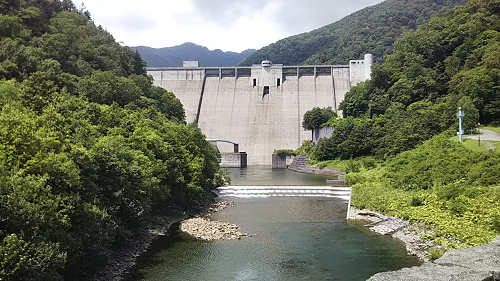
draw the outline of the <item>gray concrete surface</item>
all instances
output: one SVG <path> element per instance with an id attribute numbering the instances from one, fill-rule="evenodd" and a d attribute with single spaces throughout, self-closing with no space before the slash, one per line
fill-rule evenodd
<path id="1" fill-rule="evenodd" d="M 433 280 L 438 281 L 460 280 L 471 281 L 493 281 L 500 280 L 500 237 L 498 237 L 490 243 L 476 247 L 472 247 L 465 249 L 453 250 L 446 252 L 443 256 L 432 263 L 426 263 L 418 267 L 406 268 L 396 271 L 379 273 L 371 277 L 369 281 L 408 281 L 412 280 L 419 281 Z"/>
<path id="2" fill-rule="evenodd" d="M 272 154 L 275 149 L 296 149 L 306 140 L 311 140 L 311 131 L 307 131 L 302 128 L 303 114 L 315 107 L 324 108 L 330 106 L 335 110 L 351 87 L 349 65 L 342 66 L 320 66 L 328 69 L 332 72 L 315 73 L 307 73 L 303 75 L 289 74 L 277 71 L 267 73 L 263 67 L 259 73 L 253 66 L 251 76 L 225 76 L 216 68 L 178 68 L 148 69 L 148 74 L 153 76 L 155 85 L 160 86 L 174 93 L 184 106 L 186 114 L 186 121 L 191 122 L 195 120 L 199 111 L 198 125 L 206 136 L 211 139 L 230 140 L 239 143 L 240 151 L 248 153 L 248 165 L 272 165 Z M 232 152 L 231 145 L 222 144 L 218 145 L 220 152 Z M 200 99 L 205 75 L 203 98 L 200 107 Z M 264 95 L 264 86 L 269 86 L 269 94 Z M 308 68 L 317 69 L 313 66 L 300 66 L 299 68 Z M 276 84 L 279 77 L 280 87 Z M 257 83 L 253 86 L 255 78 Z"/>
<path id="3" fill-rule="evenodd" d="M 500 141 L 500 134 L 494 131 L 485 129 L 479 129 L 480 133 L 480 137 L 479 135 L 472 135 L 464 136 L 464 138 L 478 140 L 479 136 L 481 140 L 492 141 Z"/>

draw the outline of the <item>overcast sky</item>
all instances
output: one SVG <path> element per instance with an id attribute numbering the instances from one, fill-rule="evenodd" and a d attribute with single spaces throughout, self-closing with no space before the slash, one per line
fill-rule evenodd
<path id="1" fill-rule="evenodd" d="M 126 0 L 122 1 L 102 0 L 83 0 L 84 5 L 91 15 L 96 25 L 101 25 L 113 35 L 117 41 L 129 46 L 136 46 L 140 45 L 158 48 L 179 45 L 185 42 L 191 42 L 213 49 L 238 52 L 251 48 L 258 49 L 288 36 L 312 30 L 336 21 L 349 14 L 368 6 L 382 2 L 382 0 L 148 0 L 134 1 Z M 73 0 L 80 7 L 79 0 Z"/>

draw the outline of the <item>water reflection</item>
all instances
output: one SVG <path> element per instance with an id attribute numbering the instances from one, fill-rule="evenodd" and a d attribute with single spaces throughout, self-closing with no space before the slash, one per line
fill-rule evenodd
<path id="1" fill-rule="evenodd" d="M 285 169 L 271 169 L 271 166 L 250 166 L 246 168 L 226 168 L 231 178 L 231 185 L 240 185 L 244 186 L 259 185 L 311 185 L 326 185 L 326 180 L 332 178 L 326 176 L 297 173 L 289 171 Z"/>

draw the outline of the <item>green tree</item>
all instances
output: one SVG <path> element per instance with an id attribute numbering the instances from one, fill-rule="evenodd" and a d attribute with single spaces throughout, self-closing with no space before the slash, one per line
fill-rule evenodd
<path id="1" fill-rule="evenodd" d="M 315 107 L 304 114 L 303 122 L 302 123 L 302 127 L 307 130 L 310 130 L 321 127 L 321 125 L 325 123 L 329 120 L 334 117 L 337 117 L 337 114 L 333 111 L 331 107 L 323 108 Z"/>

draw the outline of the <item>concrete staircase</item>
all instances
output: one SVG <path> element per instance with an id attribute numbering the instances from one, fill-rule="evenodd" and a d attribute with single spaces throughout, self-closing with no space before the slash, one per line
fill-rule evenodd
<path id="1" fill-rule="evenodd" d="M 334 177 L 338 177 L 346 174 L 345 172 L 341 172 L 328 168 L 322 168 L 314 167 L 306 163 L 311 159 L 309 159 L 302 155 L 299 156 L 294 158 L 293 162 L 288 166 L 288 169 L 292 171 L 304 173 L 316 174 L 330 176 Z"/>
<path id="2" fill-rule="evenodd" d="M 218 197 L 271 197 L 275 196 L 284 197 L 334 197 L 349 200 L 351 193 L 351 188 L 349 187 L 316 186 L 222 186 L 213 191 Z"/>

